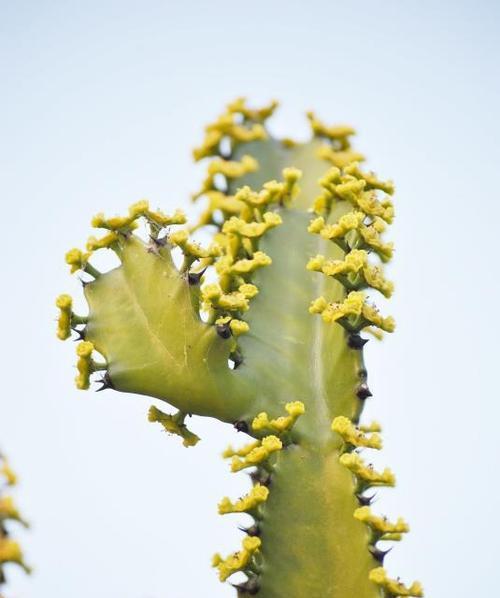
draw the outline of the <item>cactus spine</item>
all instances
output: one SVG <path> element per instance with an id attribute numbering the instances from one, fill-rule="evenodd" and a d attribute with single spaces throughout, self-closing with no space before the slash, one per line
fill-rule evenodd
<path id="1" fill-rule="evenodd" d="M 196 160 L 209 159 L 207 175 L 193 200 L 205 202 L 199 221 L 188 229 L 182 212 L 169 215 L 151 209 L 147 200 L 133 204 L 125 217 L 94 216 L 91 225 L 106 231 L 103 237 L 89 239 L 85 252 L 74 248 L 65 257 L 72 270 L 87 273 L 84 290 L 89 307 L 88 317 L 74 315 L 70 296 L 62 295 L 57 299 L 60 315 L 57 336 L 65 340 L 74 330 L 82 339 L 77 348 L 77 388 L 88 389 L 92 374 L 101 372 L 101 387 L 142 394 L 162 399 L 178 410 L 169 414 L 152 407 L 148 418 L 181 437 L 185 446 L 194 446 L 199 439 L 185 424 L 187 414 L 216 417 L 252 437 L 250 444 L 225 450 L 232 471 L 249 470 L 253 485 L 247 495 L 235 501 L 225 497 L 218 506 L 221 514 L 248 512 L 254 519 L 238 551 L 226 557 L 216 554 L 212 562 L 223 582 L 237 572 L 245 573 L 246 581 L 236 586 L 239 597 L 257 594 L 263 598 L 373 598 L 424 595 L 418 581 L 409 586 L 389 577 L 383 566 L 387 543 L 400 540 L 409 528 L 402 519 L 391 521 L 371 511 L 371 487 L 395 485 L 394 475 L 388 468 L 378 473 L 360 454 L 361 449 L 381 449 L 380 425 L 360 423 L 364 402 L 371 396 L 362 355 L 367 333 L 393 332 L 394 319 L 382 315 L 366 297 L 366 289 L 390 297 L 394 286 L 384 278 L 381 264 L 392 258 L 393 246 L 382 238 L 393 218 L 392 185 L 361 169 L 362 156 L 351 148 L 351 127 L 325 125 L 312 113 L 308 113 L 313 135 L 307 144 L 273 138 L 265 125 L 278 104 L 252 109 L 239 98 L 213 123 L 206 127 L 204 142 L 193 152 Z M 93 251 L 111 248 L 122 262 L 119 267 L 102 275 L 90 263 Z M 213 231 L 212 243 L 204 248 L 194 240 L 200 227 Z M 148 239 L 142 239 L 135 230 L 142 219 L 148 227 Z M 183 262 L 177 267 L 172 256 L 180 250 Z"/>

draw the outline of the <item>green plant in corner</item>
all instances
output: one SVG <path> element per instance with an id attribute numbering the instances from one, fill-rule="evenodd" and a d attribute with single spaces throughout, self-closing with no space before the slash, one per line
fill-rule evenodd
<path id="1" fill-rule="evenodd" d="M 77 346 L 77 388 L 88 389 L 93 373 L 100 373 L 101 387 L 160 398 L 178 410 L 167 414 L 152 406 L 148 418 L 181 438 L 185 446 L 194 446 L 200 439 L 186 427 L 187 415 L 209 416 L 231 424 L 252 438 L 250 444 L 225 450 L 232 471 L 248 470 L 253 484 L 248 494 L 239 500 L 221 499 L 220 514 L 247 512 L 254 520 L 237 552 L 226 557 L 216 554 L 212 562 L 223 582 L 239 571 L 246 575 L 246 581 L 236 586 L 239 597 L 257 594 L 263 598 L 371 598 L 424 595 L 418 581 L 408 586 L 388 575 L 383 565 L 388 543 L 401 540 L 409 526 L 401 519 L 392 521 L 371 511 L 372 488 L 395 485 L 391 470 L 376 471 L 359 453 L 382 448 L 379 424 L 360 422 L 364 402 L 371 396 L 362 354 L 367 333 L 393 332 L 394 319 L 383 316 L 365 296 L 368 289 L 389 298 L 394 287 L 384 276 L 381 265 L 392 257 L 393 247 L 382 236 L 393 219 L 392 185 L 359 167 L 364 157 L 352 149 L 350 139 L 354 132 L 349 126 L 327 126 L 309 112 L 313 138 L 305 144 L 272 137 L 265 124 L 278 104 L 252 109 L 240 98 L 206 129 L 204 143 L 193 152 L 196 160 L 208 159 L 207 175 L 194 199 L 204 203 L 199 222 L 187 229 L 183 213 L 166 214 L 151 209 L 147 200 L 133 204 L 125 217 L 94 216 L 92 226 L 106 231 L 102 237 L 90 237 L 85 250 L 73 249 L 65 257 L 72 270 L 85 272 L 84 292 L 90 310 L 87 316 L 75 315 L 69 295 L 59 296 L 58 338 L 67 339 L 74 330 L 82 340 Z M 92 253 L 103 248 L 115 251 L 122 265 L 102 275 L 91 263 Z M 199 229 L 213 230 L 212 244 L 204 248 L 194 240 Z M 142 239 L 135 231 L 141 219 L 148 228 L 148 239 Z M 176 251 L 183 254 L 179 265 L 172 259 Z"/>
<path id="2" fill-rule="evenodd" d="M 17 476 L 11 467 L 6 457 L 0 453 L 0 593 L 3 586 L 6 582 L 6 576 L 5 571 L 6 565 L 15 564 L 22 568 L 26 573 L 30 573 L 31 569 L 26 564 L 24 560 L 21 548 L 18 542 L 12 538 L 10 534 L 11 530 L 10 528 L 12 523 L 28 527 L 28 523 L 23 518 L 15 503 L 13 498 L 10 494 L 9 490 L 17 484 Z"/>

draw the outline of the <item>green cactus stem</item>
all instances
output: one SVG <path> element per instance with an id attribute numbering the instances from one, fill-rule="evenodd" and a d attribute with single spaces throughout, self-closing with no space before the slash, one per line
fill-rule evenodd
<path id="1" fill-rule="evenodd" d="M 22 516 L 16 505 L 13 497 L 11 496 L 10 491 L 17 483 L 18 479 L 16 474 L 11 467 L 6 457 L 0 454 L 0 593 L 6 581 L 6 567 L 12 564 L 21 567 L 28 575 L 31 571 L 30 567 L 25 563 L 21 547 L 19 543 L 11 537 L 11 530 L 12 524 L 25 527 L 29 527 L 29 525 Z"/>
<path id="2" fill-rule="evenodd" d="M 73 314 L 71 298 L 64 294 L 56 300 L 60 313 L 57 336 L 66 340 L 74 330 L 82 340 L 77 346 L 77 388 L 88 389 L 94 374 L 101 371 L 100 387 L 162 399 L 178 411 L 166 414 L 153 406 L 148 417 L 182 439 L 185 446 L 194 446 L 200 439 L 186 427 L 186 415 L 210 416 L 231 424 L 251 438 L 249 444 L 224 451 L 232 471 L 249 471 L 253 485 L 246 496 L 236 500 L 225 497 L 218 506 L 221 514 L 249 513 L 254 519 L 238 551 L 228 556 L 215 555 L 213 562 L 221 580 L 231 582 L 233 573 L 244 572 L 246 581 L 236 586 L 238 597 L 258 594 L 261 598 L 387 598 L 424 595 L 418 581 L 409 586 L 389 577 L 382 564 L 389 543 L 400 540 L 409 528 L 403 520 L 392 521 L 371 510 L 371 488 L 396 484 L 391 470 L 376 471 L 359 451 L 380 450 L 382 443 L 379 423 L 360 423 L 364 404 L 371 395 L 362 353 L 368 336 L 394 331 L 394 319 L 379 312 L 366 294 L 390 297 L 394 285 L 384 277 L 382 264 L 392 258 L 393 246 L 383 236 L 394 216 L 392 184 L 361 168 L 363 156 L 352 149 L 350 126 L 326 126 L 312 113 L 308 114 L 313 136 L 305 143 L 273 138 L 265 123 L 277 107 L 276 101 L 260 109 L 251 109 L 239 98 L 213 123 L 206 127 L 204 141 L 194 152 L 195 160 L 208 159 L 208 173 L 193 200 L 202 204 L 199 221 L 188 226 L 181 211 L 170 215 L 152 209 L 145 199 L 131 206 L 126 216 L 108 218 L 99 213 L 92 221 L 93 227 L 106 230 L 104 236 L 90 238 L 84 251 L 73 248 L 65 257 L 72 270 L 86 273 L 84 292 L 90 310 L 85 317 Z M 101 274 L 90 264 L 94 251 L 113 250 L 121 266 Z M 195 241 L 200 227 L 213 232 L 211 244 L 204 248 Z M 140 219 L 148 226 L 149 236 L 143 239 L 136 230 Z M 182 265 L 176 266 L 174 252 L 183 253 Z"/>

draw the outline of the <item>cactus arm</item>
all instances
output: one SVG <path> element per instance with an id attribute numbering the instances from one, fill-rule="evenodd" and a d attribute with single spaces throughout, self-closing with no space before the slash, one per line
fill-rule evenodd
<path id="1" fill-rule="evenodd" d="M 247 397 L 238 393 L 226 394 L 232 373 L 227 366 L 229 349 L 212 326 L 207 326 L 192 307 L 192 291 L 185 277 L 174 266 L 169 254 L 165 249 L 158 255 L 151 254 L 139 238 L 124 239 L 121 257 L 123 266 L 103 275 L 84 288 L 90 311 L 85 337 L 106 357 L 109 376 L 115 389 L 122 391 L 142 394 L 163 399 L 185 412 L 217 417 L 225 421 L 235 421 L 245 412 Z"/>

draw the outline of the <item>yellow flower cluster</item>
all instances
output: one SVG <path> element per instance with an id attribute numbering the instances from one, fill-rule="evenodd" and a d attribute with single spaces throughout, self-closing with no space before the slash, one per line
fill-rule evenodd
<path id="1" fill-rule="evenodd" d="M 79 270 L 84 270 L 86 267 L 91 254 L 90 251 L 86 253 L 77 248 L 73 248 L 66 253 L 65 258 L 66 263 L 71 266 L 70 270 L 72 274 L 73 273 Z"/>
<path id="2" fill-rule="evenodd" d="M 320 314 L 326 323 L 338 322 L 349 330 L 360 330 L 369 325 L 373 325 L 387 332 L 393 332 L 395 328 L 395 323 L 392 317 L 383 318 L 376 308 L 366 302 L 365 293 L 357 291 L 352 291 L 347 296 L 342 303 L 328 303 L 324 297 L 320 297 L 312 302 L 309 309 L 310 314 Z"/>
<path id="3" fill-rule="evenodd" d="M 364 433 L 380 433 L 382 430 L 380 423 L 374 420 L 369 424 L 362 424 L 358 426 L 359 430 Z"/>
<path id="4" fill-rule="evenodd" d="M 346 250 L 350 249 L 345 240 L 346 235 L 354 231 L 350 239 L 350 244 L 375 252 L 384 263 L 390 260 L 393 254 L 393 244 L 383 242 L 380 236 L 386 229 L 386 223 L 380 218 L 374 218 L 370 224 L 366 225 L 364 222 L 366 215 L 360 211 L 352 211 L 340 217 L 336 223 L 332 224 L 326 224 L 324 218 L 320 216 L 313 220 L 308 227 L 308 231 L 314 234 L 320 234 L 324 239 L 331 240 L 338 244 L 342 249 Z"/>
<path id="5" fill-rule="evenodd" d="M 215 325 L 222 328 L 227 327 L 229 328 L 231 334 L 235 337 L 237 337 L 248 332 L 250 328 L 247 322 L 239 319 L 233 318 L 230 315 L 225 317 L 220 317 L 215 320 Z"/>
<path id="6" fill-rule="evenodd" d="M 219 284 L 213 283 L 204 286 L 201 291 L 202 295 L 203 306 L 205 310 L 213 309 L 225 311 L 247 311 L 249 308 L 249 300 L 255 296 L 258 292 L 258 288 L 254 285 L 247 283 L 241 284 L 236 291 L 229 293 L 224 293 Z"/>
<path id="7" fill-rule="evenodd" d="M 173 232 L 168 235 L 168 240 L 171 245 L 180 247 L 187 258 L 191 261 L 203 259 L 207 260 L 212 260 L 221 254 L 221 248 L 216 244 L 212 244 L 206 249 L 189 239 L 189 234 L 187 230 L 184 229 Z"/>
<path id="8" fill-rule="evenodd" d="M 348 149 L 350 146 L 349 137 L 355 134 L 355 130 L 351 127 L 347 125 L 341 125 L 331 126 L 327 125 L 317 118 L 313 111 L 309 111 L 306 115 L 309 120 L 312 131 L 315 136 L 325 138 L 336 144 L 339 149 Z"/>
<path id="9" fill-rule="evenodd" d="M 8 519 L 17 521 L 26 527 L 28 527 L 27 523 L 22 517 L 11 496 L 0 497 L 0 521 Z"/>
<path id="10" fill-rule="evenodd" d="M 12 496 L 6 495 L 0 497 L 0 586 L 4 580 L 3 569 L 3 565 L 9 563 L 17 564 L 29 573 L 30 569 L 25 563 L 23 557 L 21 548 L 18 542 L 8 536 L 5 523 L 15 521 L 28 528 L 28 524 L 23 518 L 20 512 L 16 506 Z M 0 454 L 0 475 L 8 486 L 14 486 L 17 482 L 17 476 L 10 466 L 6 457 Z"/>
<path id="11" fill-rule="evenodd" d="M 261 545 L 261 541 L 260 538 L 253 536 L 246 536 L 243 541 L 241 550 L 223 559 L 219 553 L 215 554 L 212 560 L 212 566 L 218 569 L 220 581 L 224 581 L 234 573 L 244 570 L 249 564 L 253 556 L 259 549 Z"/>
<path id="12" fill-rule="evenodd" d="M 372 172 L 367 173 L 360 170 L 358 161 L 354 161 L 344 168 L 344 173 L 366 182 L 366 187 L 368 190 L 373 189 L 380 190 L 390 195 L 394 193 L 395 190 L 393 181 L 382 181 Z"/>
<path id="13" fill-rule="evenodd" d="M 343 168 L 354 161 L 364 161 L 365 157 L 361 153 L 351 150 L 335 150 L 331 145 L 323 144 L 318 147 L 316 154 L 319 158 L 327 161 L 331 163 L 331 165 L 339 168 Z"/>
<path id="14" fill-rule="evenodd" d="M 272 100 L 269 104 L 257 109 L 252 109 L 247 106 L 245 97 L 239 97 L 227 105 L 227 112 L 239 114 L 246 120 L 257 122 L 262 122 L 271 117 L 279 105 L 279 101 Z"/>
<path id="15" fill-rule="evenodd" d="M 269 491 L 267 487 L 260 484 L 256 484 L 249 493 L 237 501 L 233 503 L 228 497 L 224 497 L 218 505 L 218 510 L 219 514 L 237 513 L 254 511 L 253 510 L 268 499 Z"/>
<path id="16" fill-rule="evenodd" d="M 100 238 L 96 238 L 95 236 L 91 236 L 87 239 L 86 248 L 89 252 L 93 252 L 99 249 L 110 248 L 118 241 L 119 237 L 118 233 L 112 230 L 107 234 Z"/>
<path id="17" fill-rule="evenodd" d="M 233 234 L 253 239 L 262 237 L 268 230 L 274 228 L 282 223 L 280 215 L 275 212 L 265 212 L 262 217 L 262 221 L 257 221 L 247 222 L 241 218 L 233 216 L 229 220 L 225 221 L 222 228 L 222 232 L 228 234 Z"/>
<path id="18" fill-rule="evenodd" d="M 0 568 L 3 564 L 10 563 L 14 563 L 20 566 L 28 573 L 32 570 L 25 564 L 21 548 L 18 542 L 4 536 L 0 536 Z"/>
<path id="19" fill-rule="evenodd" d="M 154 406 L 151 406 L 148 413 L 148 421 L 160 423 L 168 433 L 179 436 L 183 439 L 183 446 L 188 447 L 195 446 L 200 439 L 197 435 L 191 432 L 187 427 L 184 422 L 186 415 L 180 411 L 174 415 L 166 414 Z"/>
<path id="20" fill-rule="evenodd" d="M 71 266 L 71 274 L 82 269 L 96 278 L 101 274 L 88 263 L 92 253 L 100 249 L 118 249 L 120 235 L 127 235 L 138 226 L 137 219 L 143 216 L 150 226 L 152 238 L 157 238 L 159 231 L 166 226 L 186 223 L 186 217 L 182 211 L 178 210 L 172 215 L 167 215 L 160 211 L 151 210 L 147 200 L 142 200 L 130 206 L 128 215 L 106 218 L 101 212 L 92 218 L 91 223 L 94 228 L 102 228 L 110 231 L 100 239 L 93 236 L 89 237 L 86 244 L 87 251 L 84 252 L 77 248 L 73 248 L 66 253 L 65 258 L 66 263 Z"/>
<path id="21" fill-rule="evenodd" d="M 200 217 L 197 224 L 190 230 L 195 230 L 206 225 L 214 224 L 214 212 L 221 212 L 223 223 L 232 216 L 239 216 L 246 205 L 244 204 L 233 196 L 225 194 L 222 191 L 213 190 L 203 193 L 207 204 Z"/>
<path id="22" fill-rule="evenodd" d="M 70 337 L 71 333 L 72 302 L 72 297 L 66 294 L 61 294 L 56 300 L 56 307 L 58 307 L 60 311 L 57 323 L 57 337 L 61 340 L 65 340 Z"/>
<path id="23" fill-rule="evenodd" d="M 260 268 L 270 265 L 272 261 L 268 255 L 261 251 L 255 251 L 251 258 L 246 258 L 234 260 L 228 255 L 225 256 L 216 263 L 216 271 L 220 276 L 243 275 L 251 273 Z"/>
<path id="24" fill-rule="evenodd" d="M 355 162 L 353 169 L 351 164 L 342 170 L 336 166 L 331 167 L 319 182 L 323 189 L 313 204 L 314 211 L 319 215 L 330 212 L 333 201 L 347 201 L 352 204 L 354 209 L 362 211 L 367 216 L 373 218 L 378 217 L 390 224 L 394 217 L 394 209 L 391 200 L 387 198 L 381 200 L 377 199 L 377 191 L 382 190 L 388 193 L 393 193 L 394 189 L 392 183 L 379 181 L 373 174 L 366 174 L 361 172 Z"/>
<path id="25" fill-rule="evenodd" d="M 111 231 L 126 233 L 135 228 L 137 219 L 143 217 L 149 222 L 160 227 L 165 227 L 171 225 L 186 224 L 186 218 L 183 212 L 178 210 L 172 215 L 167 215 L 160 211 L 151 210 L 147 200 L 142 200 L 131 205 L 127 216 L 119 216 L 107 218 L 101 212 L 92 218 L 91 224 L 95 228 L 100 228 L 107 229 Z"/>
<path id="26" fill-rule="evenodd" d="M 240 187 L 235 195 L 229 195 L 217 190 L 206 190 L 203 194 L 208 204 L 195 228 L 208 224 L 216 224 L 221 228 L 230 216 L 236 216 L 248 223 L 261 223 L 264 217 L 263 210 L 272 204 L 286 205 L 295 198 L 299 191 L 298 182 L 302 173 L 297 168 L 286 168 L 282 170 L 283 181 L 279 182 L 274 180 L 264 184 L 262 190 L 258 192 L 253 191 L 247 186 Z M 216 222 L 214 212 L 221 212 L 223 217 L 222 222 Z"/>
<path id="27" fill-rule="evenodd" d="M 199 192 L 194 195 L 194 200 L 203 195 L 208 204 L 194 230 L 206 224 L 213 224 L 220 230 L 214 237 L 214 245 L 220 252 L 214 257 L 215 267 L 219 279 L 217 284 L 208 284 L 202 287 L 202 308 L 209 312 L 209 321 L 218 326 L 218 332 L 224 338 L 237 337 L 250 331 L 248 324 L 237 317 L 239 312 L 248 311 L 249 301 L 258 291 L 250 282 L 253 273 L 258 269 L 271 264 L 271 258 L 259 249 L 259 242 L 263 235 L 282 223 L 281 215 L 269 209 L 272 204 L 285 206 L 299 193 L 298 182 L 302 173 L 297 168 L 284 168 L 282 182 L 273 180 L 264 184 L 260 192 L 253 191 L 247 186 L 238 189 L 234 195 L 230 195 L 234 180 L 256 171 L 260 165 L 251 155 L 244 155 L 237 159 L 221 156 L 220 147 L 222 140 L 228 141 L 232 151 L 237 143 L 263 139 L 266 135 L 261 123 L 271 115 L 277 106 L 276 101 L 259 110 L 250 109 L 243 98 L 238 98 L 228 106 L 226 113 L 206 129 L 205 143 L 195 151 L 195 159 L 211 156 L 215 157 L 208 165 L 206 177 Z M 224 191 L 217 188 L 218 176 L 227 179 Z M 175 233 L 169 237 L 172 243 L 176 242 L 181 233 Z"/>
<path id="28" fill-rule="evenodd" d="M 379 429 L 372 431 L 372 428 L 361 428 L 354 425 L 350 419 L 344 416 L 338 416 L 333 421 L 331 426 L 332 430 L 340 435 L 346 444 L 355 447 L 363 447 L 377 449 L 382 449 L 382 439 L 378 433 Z"/>
<path id="29" fill-rule="evenodd" d="M 234 455 L 231 461 L 231 471 L 236 472 L 246 468 L 258 465 L 269 458 L 270 455 L 282 449 L 283 445 L 280 439 L 274 435 L 270 435 L 257 442 L 249 452 L 242 456 Z"/>
<path id="30" fill-rule="evenodd" d="M 193 156 L 196 161 L 209 157 L 215 156 L 220 154 L 220 150 L 221 142 L 225 139 L 229 140 L 233 148 L 239 143 L 244 142 L 248 142 L 266 139 L 267 134 L 262 124 L 258 123 L 252 124 L 248 126 L 238 123 L 235 113 L 228 113 L 220 116 L 216 121 L 205 128 L 205 138 L 201 145 L 193 150 Z"/>
<path id="31" fill-rule="evenodd" d="M 298 192 L 297 183 L 302 173 L 294 168 L 283 169 L 283 182 L 272 181 L 266 184 L 259 193 L 251 191 L 249 187 L 244 187 L 237 192 L 233 199 L 240 208 L 239 214 L 230 216 L 221 225 L 221 232 L 215 236 L 215 241 L 221 247 L 222 255 L 215 264 L 216 271 L 219 276 L 219 287 L 227 297 L 241 292 L 241 284 L 247 285 L 254 270 L 270 265 L 272 260 L 268 255 L 258 249 L 259 239 L 270 230 L 280 225 L 282 220 L 279 214 L 268 209 L 271 204 L 287 204 Z M 216 323 L 229 323 L 223 306 L 211 305 L 209 300 L 204 307 L 216 309 Z M 240 321 L 231 320 L 230 327 L 234 337 L 249 331 L 249 327 Z M 213 285 L 208 285 L 208 289 L 202 289 L 202 295 L 215 293 Z M 246 311 L 248 303 L 242 300 L 242 311 Z"/>
<path id="32" fill-rule="evenodd" d="M 358 161 L 347 164 L 338 164 L 331 167 L 319 181 L 322 191 L 313 204 L 313 211 L 319 215 L 310 222 L 308 231 L 335 243 L 345 252 L 344 259 L 329 260 L 322 255 L 313 256 L 306 265 L 309 270 L 322 273 L 339 281 L 348 293 L 342 302 L 329 302 L 323 297 L 319 297 L 312 302 L 309 310 L 311 314 L 320 314 L 325 322 L 338 322 L 350 332 L 358 332 L 370 326 L 391 333 L 396 325 L 392 317 L 383 318 L 375 307 L 367 302 L 362 290 L 372 288 L 388 298 L 393 294 L 394 284 L 385 278 L 381 266 L 371 263 L 368 255 L 373 252 L 385 263 L 393 256 L 393 244 L 384 242 L 380 237 L 394 217 L 393 204 L 389 198 L 378 199 L 377 193 L 382 192 L 392 196 L 395 187 L 392 182 L 379 180 L 374 173 L 361 171 Z M 335 223 L 328 223 L 328 217 L 334 201 L 351 203 L 352 211 L 342 214 Z M 320 136 L 328 137 L 325 127 L 316 123 L 313 127 Z"/>
<path id="33" fill-rule="evenodd" d="M 207 170 L 207 176 L 203 182 L 200 190 L 192 196 L 194 200 L 211 191 L 217 190 L 216 181 L 218 174 L 226 179 L 235 179 L 256 171 L 259 166 L 256 159 L 249 155 L 245 155 L 239 160 L 227 160 L 220 158 L 216 158 L 209 163 Z"/>
<path id="34" fill-rule="evenodd" d="M 368 262 L 368 255 L 367 251 L 358 249 L 353 249 L 345 256 L 344 260 L 327 260 L 323 255 L 318 255 L 314 258 L 311 258 L 307 265 L 307 269 L 314 271 L 321 272 L 338 280 L 348 288 L 354 289 L 358 289 L 370 287 L 381 292 L 384 296 L 389 297 L 393 294 L 394 287 L 393 283 L 385 279 L 380 267 L 372 265 Z"/>
<path id="35" fill-rule="evenodd" d="M 409 526 L 401 517 L 395 522 L 391 522 L 384 517 L 381 517 L 373 514 L 369 506 L 364 506 L 355 510 L 354 514 L 354 518 L 368 525 L 380 540 L 391 540 L 396 541 L 401 540 L 403 534 L 409 532 Z"/>
<path id="36" fill-rule="evenodd" d="M 299 401 L 296 401 L 285 404 L 285 409 L 288 414 L 287 416 L 283 416 L 270 420 L 268 415 L 266 412 L 262 412 L 257 415 L 252 422 L 252 429 L 257 432 L 266 431 L 274 432 L 279 434 L 290 431 L 299 417 L 305 412 L 305 407 L 303 403 Z"/>
<path id="37" fill-rule="evenodd" d="M 223 140 L 228 140 L 232 151 L 238 143 L 262 140 L 267 138 L 267 133 L 262 123 L 273 114 L 279 103 L 273 100 L 270 104 L 259 109 L 250 109 L 246 104 L 245 98 L 238 98 L 226 106 L 226 111 L 205 128 L 205 137 L 201 145 L 193 150 L 193 157 L 197 161 L 207 157 L 220 155 L 220 148 Z"/>
<path id="38" fill-rule="evenodd" d="M 94 345 L 90 342 L 84 341 L 78 344 L 76 348 L 77 358 L 78 356 L 77 365 L 78 374 L 75 379 L 76 387 L 81 390 L 88 390 L 90 383 L 90 375 L 93 371 L 92 353 L 94 349 Z"/>
<path id="39" fill-rule="evenodd" d="M 367 465 L 357 453 L 349 452 L 341 455 L 340 459 L 340 463 L 346 467 L 358 478 L 361 487 L 387 486 L 391 487 L 395 486 L 395 477 L 392 471 L 388 468 L 386 468 L 381 472 L 376 471 L 372 466 Z"/>
<path id="40" fill-rule="evenodd" d="M 284 168 L 282 172 L 283 181 L 279 182 L 275 180 L 269 181 L 264 184 L 261 191 L 257 192 L 253 191 L 247 186 L 241 187 L 234 198 L 244 203 L 251 209 L 256 209 L 261 210 L 272 204 L 287 205 L 297 196 L 300 191 L 298 184 L 302 174 L 299 169 L 292 167 Z"/>
<path id="41" fill-rule="evenodd" d="M 262 441 L 256 440 L 238 449 L 235 449 L 230 445 L 226 448 L 222 454 L 222 458 L 230 458 L 235 456 L 240 457 L 246 457 L 254 449 L 260 446 Z"/>
<path id="42" fill-rule="evenodd" d="M 377 567 L 370 572 L 369 577 L 370 580 L 382 588 L 388 596 L 401 597 L 407 597 L 422 598 L 424 595 L 421 583 L 417 581 L 413 582 L 410 587 L 406 587 L 401 581 L 389 578 L 384 568 L 382 567 Z"/>
<path id="43" fill-rule="evenodd" d="M 1 466 L 0 467 L 0 474 L 4 479 L 8 486 L 12 486 L 16 485 L 17 481 L 17 475 L 11 467 L 8 461 L 4 456 L 0 455 Z"/>

